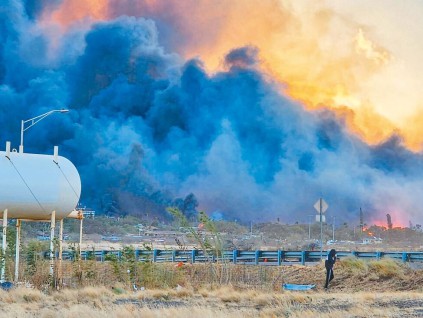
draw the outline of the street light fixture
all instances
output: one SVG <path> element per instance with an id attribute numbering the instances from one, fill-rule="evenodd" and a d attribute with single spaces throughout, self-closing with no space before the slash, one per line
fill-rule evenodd
<path id="1" fill-rule="evenodd" d="M 57 112 L 62 113 L 66 113 L 70 111 L 67 109 L 62 109 L 60 110 L 52 110 L 45 113 L 37 116 L 30 119 L 24 120 L 21 121 L 21 140 L 19 148 L 19 153 L 23 153 L 23 140 L 24 132 L 33 126 L 46 117 L 52 114 Z M 25 127 L 26 123 L 30 123 L 29 125 Z"/>

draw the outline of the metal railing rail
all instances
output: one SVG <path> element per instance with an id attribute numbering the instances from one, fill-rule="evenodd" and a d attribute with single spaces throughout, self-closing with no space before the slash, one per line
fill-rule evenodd
<path id="1" fill-rule="evenodd" d="M 211 262 L 224 262 L 236 264 L 255 265 L 279 265 L 302 264 L 319 262 L 323 258 L 324 260 L 328 252 L 312 251 L 285 251 L 281 250 L 273 251 L 254 250 L 256 251 L 232 250 L 225 250 L 217 254 L 216 251 L 188 250 L 163 250 L 156 249 L 152 250 L 134 250 L 135 260 L 143 262 L 153 262 L 157 263 L 168 262 L 198 263 Z M 389 252 L 373 251 L 369 252 L 355 251 L 337 251 L 337 258 L 356 257 L 362 259 L 371 259 L 378 260 L 382 258 L 390 258 L 404 262 L 423 262 L 423 252 Z M 121 260 L 122 258 L 122 251 L 118 250 L 100 250 L 98 251 L 92 250 L 81 251 L 81 259 L 86 260 L 107 261 L 111 256 Z M 63 251 L 62 260 L 73 260 L 75 257 L 75 252 L 69 251 Z"/>

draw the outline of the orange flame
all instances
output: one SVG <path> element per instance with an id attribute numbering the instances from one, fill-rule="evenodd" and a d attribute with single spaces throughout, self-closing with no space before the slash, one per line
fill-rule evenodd
<path id="1" fill-rule="evenodd" d="M 388 24 L 384 25 L 387 30 L 379 29 L 375 31 L 358 20 L 357 16 L 368 17 L 366 21 L 370 24 L 374 22 L 368 8 L 352 4 L 344 4 L 344 10 L 335 4 L 317 1 L 312 3 L 284 0 L 243 1 L 239 0 L 217 2 L 212 0 L 194 1 L 160 1 L 148 0 L 128 3 L 109 0 L 64 0 L 59 7 L 47 7 L 43 16 L 43 23 L 57 24 L 66 29 L 77 23 L 88 23 L 110 19 L 119 14 L 137 15 L 160 14 L 172 24 L 175 38 L 182 37 L 183 41 L 175 41 L 176 50 L 187 58 L 198 56 L 202 59 L 210 73 L 223 68 L 222 58 L 230 49 L 251 44 L 260 49 L 260 69 L 268 73 L 281 84 L 289 95 L 312 109 L 324 106 L 333 108 L 345 121 L 350 130 L 368 142 L 374 144 L 383 141 L 394 132 L 400 132 L 406 145 L 412 150 L 420 150 L 422 143 L 423 111 L 420 111 L 423 98 L 420 88 L 420 75 L 411 69 L 405 69 L 403 60 L 394 53 L 401 53 L 413 63 L 420 63 L 410 52 L 399 52 L 398 47 L 410 47 L 396 43 L 406 37 L 396 36 L 394 41 L 384 33 L 395 27 Z M 374 13 L 380 22 L 389 8 L 383 6 Z M 355 15 L 347 13 L 349 5 L 356 10 Z M 128 7 L 117 11 L 116 6 Z"/>
<path id="2" fill-rule="evenodd" d="M 398 227 L 403 228 L 401 227 L 406 227 L 406 223 L 403 222 L 403 220 L 401 220 L 401 216 L 405 214 L 396 214 L 392 213 L 391 214 L 396 216 L 392 218 L 392 226 L 393 228 Z M 374 225 L 382 227 L 388 228 L 387 220 L 385 219 L 372 219 L 371 224 Z"/>

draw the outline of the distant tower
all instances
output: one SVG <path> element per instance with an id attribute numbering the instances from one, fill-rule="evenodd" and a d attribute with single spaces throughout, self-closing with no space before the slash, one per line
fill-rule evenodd
<path id="1" fill-rule="evenodd" d="M 360 230 L 362 234 L 364 226 L 363 212 L 360 206 Z"/>
<path id="2" fill-rule="evenodd" d="M 392 229 L 393 226 L 390 214 L 386 214 L 387 220 L 388 229 Z"/>

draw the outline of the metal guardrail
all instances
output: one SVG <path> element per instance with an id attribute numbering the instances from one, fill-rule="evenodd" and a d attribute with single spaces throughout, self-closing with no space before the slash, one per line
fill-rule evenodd
<path id="1" fill-rule="evenodd" d="M 219 253 L 215 251 L 191 250 L 134 250 L 136 261 L 146 262 L 148 261 L 157 263 L 166 262 L 172 262 L 195 263 L 214 262 L 218 261 L 236 264 L 255 265 L 276 265 L 303 264 L 317 262 L 326 258 L 327 252 L 313 251 L 285 251 L 281 250 L 273 251 L 266 251 L 258 250 L 254 251 L 232 250 L 226 250 Z M 382 258 L 390 258 L 404 262 L 423 262 L 423 252 L 381 252 L 337 251 L 337 258 L 356 257 L 362 259 L 373 259 L 378 260 Z M 118 250 L 101 250 L 99 251 L 81 251 L 81 259 L 86 260 L 94 260 L 103 262 L 113 257 L 119 260 L 122 260 L 122 251 Z M 73 260 L 76 252 L 64 251 L 62 255 L 62 260 Z"/>

